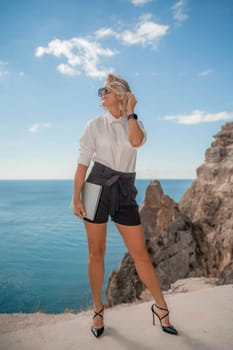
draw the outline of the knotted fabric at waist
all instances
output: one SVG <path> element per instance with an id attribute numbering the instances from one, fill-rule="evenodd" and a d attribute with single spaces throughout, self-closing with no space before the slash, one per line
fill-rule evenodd
<path id="1" fill-rule="evenodd" d="M 112 169 L 102 164 L 95 162 L 91 171 L 87 179 L 88 182 L 90 182 L 103 185 L 105 191 L 103 192 L 108 192 L 109 196 L 110 203 L 110 214 L 114 215 L 119 208 L 120 196 L 121 198 L 121 204 L 123 201 L 124 205 L 129 205 L 136 204 L 135 199 L 136 193 L 137 193 L 136 189 L 134 185 L 136 173 L 135 172 L 131 173 L 120 172 Z"/>

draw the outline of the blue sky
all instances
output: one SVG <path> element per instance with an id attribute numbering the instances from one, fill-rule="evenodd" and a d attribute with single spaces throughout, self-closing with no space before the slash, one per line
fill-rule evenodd
<path id="1" fill-rule="evenodd" d="M 232 43 L 233 31 L 233 0 L 227 0 L 107 0 L 90 1 L 66 0 L 30 0 L 0 0 L 0 163 L 0 179 L 53 179 L 72 178 L 76 167 L 79 139 L 87 121 L 103 113 L 97 93 L 98 87 L 102 86 L 107 73 L 111 71 L 124 77 L 129 83 L 138 100 L 136 111 L 146 128 L 148 137 L 147 143 L 138 151 L 137 178 L 195 178 L 197 167 L 203 163 L 206 150 L 214 140 L 214 136 L 226 122 L 231 122 L 233 118 L 233 47 Z"/>

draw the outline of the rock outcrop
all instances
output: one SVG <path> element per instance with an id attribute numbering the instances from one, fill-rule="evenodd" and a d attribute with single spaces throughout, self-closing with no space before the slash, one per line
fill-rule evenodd
<path id="1" fill-rule="evenodd" d="M 163 290 L 167 290 L 178 279 L 201 276 L 219 278 L 219 283 L 233 283 L 233 159 L 233 123 L 226 123 L 215 137 L 215 140 L 205 154 L 205 163 L 197 169 L 197 178 L 182 198 L 179 204 L 174 202 L 170 197 L 164 194 L 159 181 L 152 181 L 146 190 L 144 203 L 140 209 L 140 213 L 148 250 L 153 264 L 156 270 Z M 106 296 L 106 305 L 111 306 L 121 303 L 127 303 L 139 298 L 145 287 L 138 276 L 133 262 L 129 254 L 125 254 L 118 271 L 113 271 L 109 279 Z"/>
<path id="2" fill-rule="evenodd" d="M 163 194 L 163 191 L 158 181 L 152 181 L 146 191 L 145 200 L 140 212 L 142 223 L 144 229 L 147 247 L 153 264 L 156 269 L 162 288 L 166 290 L 170 288 L 170 284 L 181 278 L 200 276 L 202 272 L 197 254 L 198 249 L 195 237 L 198 233 L 198 229 L 194 226 L 187 216 L 181 213 L 177 204 L 168 196 Z M 106 295 L 106 306 L 113 306 L 122 303 L 128 303 L 140 298 L 140 296 L 145 287 L 139 278 L 133 260 L 127 252 L 122 260 L 118 271 L 113 271 L 109 279 Z"/>
<path id="3" fill-rule="evenodd" d="M 205 154 L 205 163 L 197 169 L 197 178 L 181 200 L 179 204 L 180 210 L 188 216 L 192 221 L 194 225 L 198 225 L 202 231 L 206 241 L 207 249 L 203 252 L 206 260 L 206 275 L 220 277 L 225 281 L 229 280 L 226 276 L 232 276 L 233 272 L 229 273 L 232 269 L 233 255 L 233 161 L 233 123 L 227 123 L 222 128 L 220 132 L 215 136 L 215 140 Z M 226 275 L 224 278 L 224 270 Z"/>

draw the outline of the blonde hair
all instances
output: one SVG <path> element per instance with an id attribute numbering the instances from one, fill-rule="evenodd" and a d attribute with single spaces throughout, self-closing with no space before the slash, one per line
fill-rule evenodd
<path id="1" fill-rule="evenodd" d="M 126 115 L 127 113 L 126 108 L 128 99 L 127 92 L 131 92 L 129 84 L 122 78 L 119 76 L 114 75 L 112 74 L 108 74 L 105 84 L 105 86 L 110 88 L 116 95 L 118 100 L 119 108 L 121 115 Z"/>

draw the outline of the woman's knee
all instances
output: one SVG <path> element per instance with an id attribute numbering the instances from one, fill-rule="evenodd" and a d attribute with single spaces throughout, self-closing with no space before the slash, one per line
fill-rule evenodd
<path id="1" fill-rule="evenodd" d="M 98 262 L 99 260 L 99 262 L 104 260 L 105 252 L 105 245 L 103 246 L 97 246 L 99 247 L 94 246 L 90 246 L 89 249 L 89 260 L 93 261 L 94 262 Z"/>

